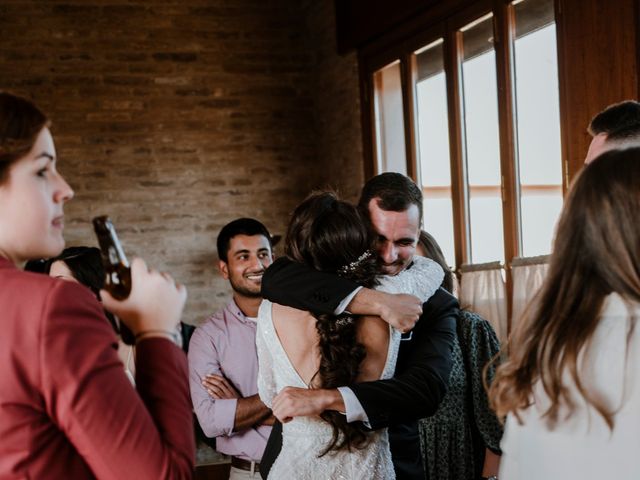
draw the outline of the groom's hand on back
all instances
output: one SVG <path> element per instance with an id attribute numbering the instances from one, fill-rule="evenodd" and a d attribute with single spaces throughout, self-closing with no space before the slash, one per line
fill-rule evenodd
<path id="1" fill-rule="evenodd" d="M 272 411 L 274 416 L 282 423 L 286 423 L 299 416 L 317 416 L 326 410 L 331 410 L 344 411 L 345 407 L 342 397 L 337 389 L 312 389 L 293 387 L 285 387 L 274 399 L 272 405 Z"/>

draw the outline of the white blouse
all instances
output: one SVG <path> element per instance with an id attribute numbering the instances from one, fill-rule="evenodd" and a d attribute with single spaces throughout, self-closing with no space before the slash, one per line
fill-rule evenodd
<path id="1" fill-rule="evenodd" d="M 626 301 L 616 294 L 611 294 L 605 301 L 600 322 L 591 341 L 580 354 L 578 360 L 580 378 L 587 391 L 594 393 L 614 412 L 614 429 L 610 431 L 601 415 L 581 397 L 568 374 L 564 376 L 576 402 L 576 409 L 569 419 L 563 420 L 562 409 L 556 427 L 550 431 L 541 415 L 550 403 L 539 382 L 534 388 L 534 404 L 520 414 L 524 423 L 520 425 L 513 415 L 508 416 L 502 444 L 503 454 L 499 478 L 503 480 L 526 480 L 530 479 L 559 480 L 577 479 L 586 480 L 640 480 L 640 328 L 635 321 L 640 319 L 640 304 Z M 628 337 L 632 321 L 636 327 Z"/>

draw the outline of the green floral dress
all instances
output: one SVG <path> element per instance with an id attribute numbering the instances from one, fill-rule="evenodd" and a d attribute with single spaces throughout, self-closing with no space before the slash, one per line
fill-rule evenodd
<path id="1" fill-rule="evenodd" d="M 499 444 L 503 433 L 503 427 L 489 406 L 482 379 L 484 366 L 499 352 L 499 342 L 495 333 L 489 322 L 473 312 L 461 310 L 457 326 L 458 337 L 454 342 L 452 354 L 453 361 L 448 390 L 438 410 L 433 416 L 420 420 L 420 439 L 427 480 L 474 480 L 480 478 L 484 461 L 485 447 L 500 454 Z M 489 379 L 493 378 L 496 369 L 492 367 L 489 372 Z"/>

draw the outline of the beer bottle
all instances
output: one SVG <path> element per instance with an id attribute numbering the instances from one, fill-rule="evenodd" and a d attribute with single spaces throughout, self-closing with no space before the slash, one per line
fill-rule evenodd
<path id="1" fill-rule="evenodd" d="M 124 300 L 129 296 L 131 289 L 131 273 L 129 263 L 125 255 L 116 233 L 114 226 L 108 216 L 100 216 L 93 219 L 93 225 L 99 244 L 102 256 L 102 259 L 106 274 L 105 284 L 104 288 L 117 300 Z M 135 343 L 135 337 L 129 328 L 122 322 L 118 318 L 119 330 L 120 336 L 125 344 L 132 345 Z"/>

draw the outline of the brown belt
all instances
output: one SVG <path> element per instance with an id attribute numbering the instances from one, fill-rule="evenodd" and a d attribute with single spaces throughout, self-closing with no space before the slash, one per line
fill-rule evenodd
<path id="1" fill-rule="evenodd" d="M 231 459 L 231 466 L 243 470 L 248 471 L 252 471 L 252 462 L 253 464 L 253 472 L 259 472 L 259 463 L 246 460 L 242 459 L 238 457 L 232 456 Z"/>

